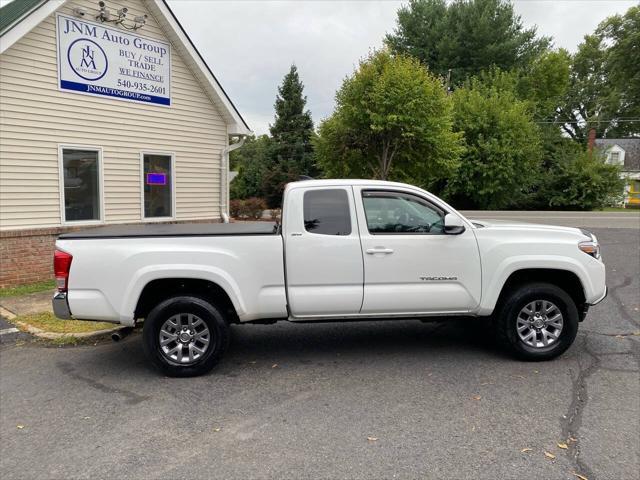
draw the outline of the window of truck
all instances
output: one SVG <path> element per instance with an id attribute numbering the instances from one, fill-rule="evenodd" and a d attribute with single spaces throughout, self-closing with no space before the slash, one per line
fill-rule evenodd
<path id="1" fill-rule="evenodd" d="M 303 210 L 305 230 L 310 233 L 325 235 L 339 235 L 346 236 L 351 234 L 351 222 L 348 195 L 345 189 L 318 189 L 305 192 L 303 203 Z"/>

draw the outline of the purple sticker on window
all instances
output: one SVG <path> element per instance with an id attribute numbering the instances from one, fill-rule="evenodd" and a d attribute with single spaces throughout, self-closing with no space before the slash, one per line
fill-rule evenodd
<path id="1" fill-rule="evenodd" d="M 146 176 L 146 184 L 149 185 L 166 185 L 167 183 L 167 177 L 165 173 L 147 173 Z"/>

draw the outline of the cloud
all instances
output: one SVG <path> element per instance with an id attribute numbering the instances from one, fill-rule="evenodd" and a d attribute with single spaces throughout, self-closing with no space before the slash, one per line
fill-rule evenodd
<path id="1" fill-rule="evenodd" d="M 397 10 L 404 1 L 320 1 L 232 1 L 168 0 L 176 15 L 219 80 L 249 124 L 258 134 L 266 133 L 273 118 L 273 106 L 278 86 L 292 63 L 297 64 L 308 99 L 308 106 L 316 123 L 331 114 L 334 104 L 334 96 L 343 79 L 370 50 L 381 46 L 384 35 L 394 29 Z M 624 12 L 637 2 L 624 0 L 516 0 L 513 5 L 527 27 L 537 25 L 539 34 L 553 36 L 555 45 L 574 51 L 585 34 L 593 32 L 598 23 L 608 16 Z M 0 0 L 0 5 L 8 4 L 8 0 Z"/>
<path id="2" fill-rule="evenodd" d="M 371 48 L 380 47 L 385 33 L 393 29 L 396 12 L 401 3 L 397 1 L 364 2 L 304 1 L 265 2 L 259 1 L 217 2 L 170 0 L 170 5 L 203 56 L 251 127 L 258 133 L 266 133 L 273 118 L 273 106 L 278 86 L 292 63 L 297 65 L 308 99 L 308 106 L 316 122 L 332 113 L 335 93 L 345 76 L 352 73 L 359 59 L 365 56 Z"/>
<path id="3" fill-rule="evenodd" d="M 384 34 L 394 29 L 397 10 L 403 2 L 395 1 L 243 1 L 233 2 L 211 1 L 169 0 L 172 8 L 240 111 L 257 134 L 266 133 L 273 118 L 273 108 L 277 87 L 293 62 L 297 65 L 308 99 L 308 106 L 316 123 L 331 114 L 334 104 L 334 95 L 346 75 L 352 73 L 359 59 L 366 55 L 371 48 L 380 48 Z M 573 51 L 586 33 L 590 33 L 606 16 L 623 12 L 636 2 L 631 1 L 589 0 L 560 1 L 542 0 L 528 0 L 514 2 L 516 12 L 522 16 L 523 23 L 528 27 L 538 25 L 538 33 L 554 37 L 555 45 Z"/>
<path id="4" fill-rule="evenodd" d="M 593 32 L 599 23 L 609 16 L 616 14 L 622 14 L 631 7 L 638 3 L 634 1 L 618 0 L 566 0 L 562 1 L 550 0 L 521 0 L 514 3 L 515 11 L 522 17 L 523 23 L 529 27 L 536 25 L 539 34 L 553 37 L 555 46 L 574 52 L 585 35 Z"/>

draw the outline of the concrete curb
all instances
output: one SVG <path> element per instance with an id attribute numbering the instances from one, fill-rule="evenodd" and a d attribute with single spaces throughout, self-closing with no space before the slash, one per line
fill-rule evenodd
<path id="1" fill-rule="evenodd" d="M 8 310 L 0 305 L 0 315 L 9 320 L 12 320 L 17 317 L 16 316 L 14 313 Z"/>
<path id="2" fill-rule="evenodd" d="M 71 333 L 66 333 L 48 332 L 32 326 L 23 322 L 18 321 L 16 324 L 20 329 L 37 337 L 51 340 L 63 338 L 76 338 L 85 340 L 103 336 L 123 329 L 128 327 L 121 325 L 119 325 L 113 328 L 89 332 Z"/>
<path id="3" fill-rule="evenodd" d="M 14 323 L 20 327 L 21 331 L 29 333 L 37 337 L 51 340 L 55 339 L 64 338 L 90 339 L 112 333 L 128 327 L 121 325 L 116 325 L 112 328 L 89 332 L 71 333 L 66 333 L 48 332 L 23 322 L 18 321 Z M 12 322 L 16 317 L 14 313 L 1 306 L 0 307 L 0 315 Z"/>

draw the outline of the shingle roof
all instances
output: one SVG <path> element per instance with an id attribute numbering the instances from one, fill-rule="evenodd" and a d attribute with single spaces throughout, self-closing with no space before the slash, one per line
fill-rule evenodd
<path id="1" fill-rule="evenodd" d="M 4 34 L 6 30 L 13 26 L 18 20 L 41 4 L 45 2 L 45 0 L 14 0 L 0 8 L 0 35 Z"/>
<path id="2" fill-rule="evenodd" d="M 605 151 L 609 147 L 617 145 L 625 151 L 623 171 L 640 171 L 640 138 L 624 138 L 618 139 L 612 138 L 614 139 L 595 139 L 595 146 Z"/>

